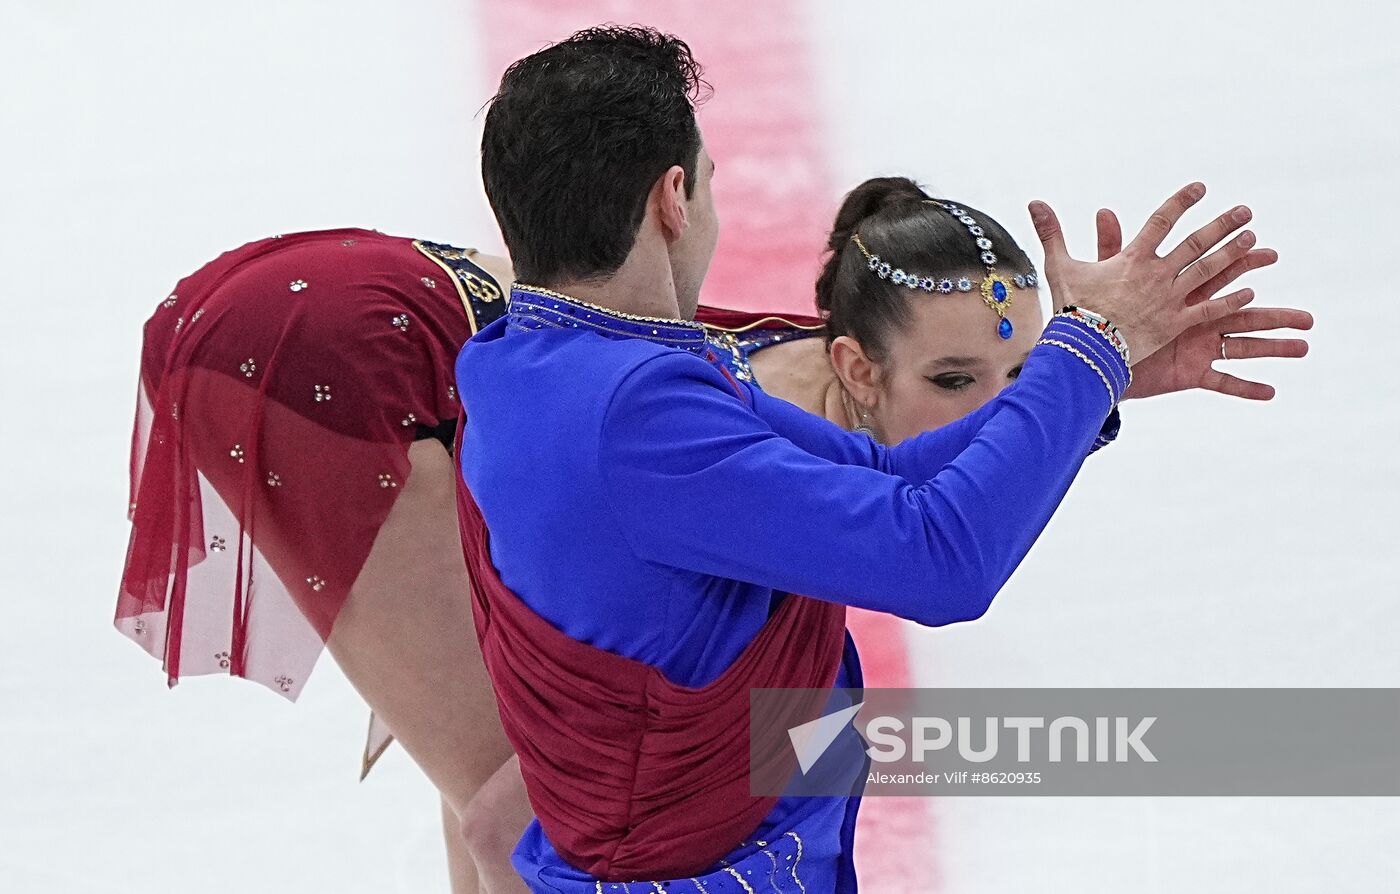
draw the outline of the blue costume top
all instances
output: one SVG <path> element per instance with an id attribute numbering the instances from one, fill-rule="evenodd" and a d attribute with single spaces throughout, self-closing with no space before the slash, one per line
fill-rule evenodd
<path id="1" fill-rule="evenodd" d="M 463 347 L 457 362 L 458 387 L 468 418 L 461 449 L 463 475 L 491 531 L 490 556 L 501 580 L 534 611 L 571 638 L 654 666 L 681 685 L 702 686 L 722 673 L 766 621 L 777 590 L 878 610 L 934 626 L 979 618 L 1038 536 L 1099 437 L 1111 437 L 1128 369 L 1097 333 L 1082 323 L 1056 316 L 1044 335 L 1079 349 L 1041 343 L 1031 351 L 1016 382 L 988 404 L 952 424 L 888 448 L 741 382 L 749 400 L 738 400 L 698 323 L 631 316 L 544 291 L 517 287 L 506 315 L 485 327 Z M 534 892 L 657 890 L 736 891 L 855 892 L 850 843 L 859 797 L 784 797 L 753 834 L 716 867 L 694 879 L 599 884 L 561 859 L 534 820 L 513 853 L 514 864 Z M 836 688 L 861 686 L 859 663 L 848 636 Z M 1105 377 L 1084 361 L 1091 354 Z"/>

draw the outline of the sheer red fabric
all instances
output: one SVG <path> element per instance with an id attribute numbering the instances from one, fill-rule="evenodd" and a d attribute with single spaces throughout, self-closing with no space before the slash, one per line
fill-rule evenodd
<path id="1" fill-rule="evenodd" d="M 749 688 L 827 689 L 836 681 L 844 640 L 845 605 L 786 595 L 757 635 L 722 675 L 704 687 L 685 687 L 668 680 L 656 667 L 582 643 L 561 632 L 519 600 L 500 580 L 491 561 L 487 525 L 467 488 L 459 483 L 458 498 L 464 548 L 473 584 L 473 609 L 478 638 L 494 686 L 505 732 L 518 755 L 532 806 L 551 843 L 569 863 L 604 881 L 683 877 L 704 871 L 735 848 L 770 812 L 777 798 L 751 796 L 749 771 L 768 779 L 788 778 L 796 764 L 790 751 L 763 756 L 764 766 L 750 767 Z M 789 715 L 763 718 L 765 725 L 784 729 L 818 716 L 826 699 L 814 697 L 792 705 Z"/>
<path id="2" fill-rule="evenodd" d="M 459 415 L 451 373 L 457 349 L 470 335 L 468 316 L 451 275 L 407 240 L 360 229 L 340 229 L 262 239 L 225 253 L 179 283 L 146 324 L 131 462 L 131 534 L 114 625 L 163 663 L 171 687 L 183 676 L 223 672 L 257 681 L 295 701 L 409 471 L 407 452 L 421 426 L 434 427 Z"/>

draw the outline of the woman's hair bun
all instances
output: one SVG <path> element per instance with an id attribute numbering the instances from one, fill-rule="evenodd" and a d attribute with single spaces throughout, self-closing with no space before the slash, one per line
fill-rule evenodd
<path id="1" fill-rule="evenodd" d="M 838 212 L 826 247 L 831 253 L 818 280 L 816 290 L 816 302 L 820 311 L 829 313 L 831 309 L 831 291 L 842 250 L 859 229 L 861 223 L 882 210 L 900 205 L 924 201 L 930 198 L 918 184 L 906 177 L 878 177 L 864 181 L 845 196 Z"/>

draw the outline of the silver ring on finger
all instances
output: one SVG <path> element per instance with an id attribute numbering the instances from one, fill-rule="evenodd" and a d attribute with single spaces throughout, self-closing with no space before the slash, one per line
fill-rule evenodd
<path id="1" fill-rule="evenodd" d="M 1228 360 L 1227 351 L 1227 344 L 1228 338 L 1222 334 L 1220 345 L 1220 355 L 1222 360 Z"/>

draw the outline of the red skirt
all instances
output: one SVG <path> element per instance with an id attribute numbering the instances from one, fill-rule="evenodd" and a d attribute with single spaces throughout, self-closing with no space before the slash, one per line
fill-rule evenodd
<path id="1" fill-rule="evenodd" d="M 507 298 L 499 284 L 458 249 L 354 228 L 293 234 L 260 240 L 224 254 L 177 284 L 146 324 L 131 459 L 131 538 L 115 616 L 115 626 L 162 663 L 171 687 L 183 676 L 222 673 L 254 680 L 295 701 L 310 673 L 409 471 L 408 448 L 422 433 L 456 423 L 460 410 L 453 382 L 456 354 L 473 332 L 505 312 Z M 820 326 L 819 319 L 778 317 L 701 307 L 696 315 L 718 337 L 757 329 Z M 372 716 L 361 776 L 392 741 L 392 733 Z"/>
<path id="2" fill-rule="evenodd" d="M 131 462 L 130 543 L 115 615 L 115 626 L 163 663 L 170 687 L 186 675 L 225 673 L 257 681 L 294 701 L 303 687 L 409 471 L 408 448 L 422 432 L 455 422 L 460 412 L 453 382 L 454 357 L 474 329 L 473 302 L 506 306 L 498 285 L 457 251 L 358 228 L 292 234 L 256 241 L 224 254 L 177 284 L 146 324 Z"/>

